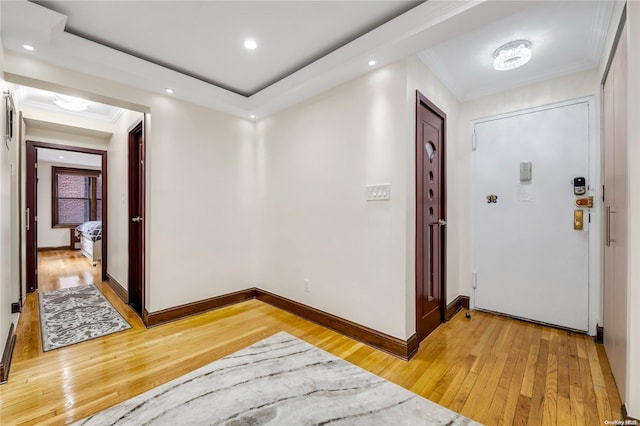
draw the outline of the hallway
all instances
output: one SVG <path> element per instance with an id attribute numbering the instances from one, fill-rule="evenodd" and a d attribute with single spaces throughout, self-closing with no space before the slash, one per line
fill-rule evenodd
<path id="1" fill-rule="evenodd" d="M 49 289 L 67 285 L 85 285 L 93 278 L 97 286 L 131 325 L 132 329 L 44 353 L 41 348 L 37 294 L 29 294 L 17 328 L 17 342 L 9 382 L 1 387 L 0 424 L 68 424 L 132 397 L 254 343 L 279 331 L 284 331 L 444 406 L 487 425 L 509 424 L 556 425 L 576 424 L 601 425 L 607 420 L 620 420 L 620 401 L 602 345 L 595 344 L 589 336 L 475 311 L 469 320 L 460 312 L 425 339 L 416 355 L 409 363 L 259 301 L 252 300 L 148 329 L 129 307 L 123 303 L 107 284 L 98 280 L 98 268 L 92 269 L 88 260 L 65 252 L 48 252 L 40 258 L 41 285 Z"/>

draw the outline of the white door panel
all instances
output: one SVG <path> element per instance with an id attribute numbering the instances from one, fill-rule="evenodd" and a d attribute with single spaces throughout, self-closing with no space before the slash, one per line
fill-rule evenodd
<path id="1" fill-rule="evenodd" d="M 476 123 L 476 149 L 472 154 L 472 257 L 477 286 L 474 295 L 474 307 L 579 330 L 588 331 L 589 295 L 589 209 L 584 209 L 584 231 L 574 230 L 575 197 L 572 181 L 577 176 L 585 177 L 589 184 L 589 106 L 587 102 L 543 109 Z M 532 162 L 532 178 L 530 183 L 520 181 L 520 162 Z M 497 203 L 488 203 L 486 197 L 493 194 L 498 196 Z"/>

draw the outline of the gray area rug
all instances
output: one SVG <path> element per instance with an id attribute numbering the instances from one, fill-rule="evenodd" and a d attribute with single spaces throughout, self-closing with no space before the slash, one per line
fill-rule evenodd
<path id="1" fill-rule="evenodd" d="M 214 425 L 236 426 L 245 425 L 371 425 L 476 425 L 473 421 L 425 399 L 290 335 L 282 332 L 174 380 L 76 423 L 76 425 Z"/>
<path id="2" fill-rule="evenodd" d="M 132 328 L 103 295 L 93 284 L 47 292 L 39 293 L 40 322 L 43 347 L 44 352 L 127 329 Z"/>

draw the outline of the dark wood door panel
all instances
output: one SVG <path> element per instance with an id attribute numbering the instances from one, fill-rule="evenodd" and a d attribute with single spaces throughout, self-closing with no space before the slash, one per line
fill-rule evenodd
<path id="1" fill-rule="evenodd" d="M 144 119 L 131 128 L 129 135 L 129 174 L 128 178 L 129 192 L 129 255 L 128 286 L 129 305 L 143 318 L 144 302 L 144 269 L 145 259 L 144 255 L 145 239 L 145 193 L 144 130 Z"/>
<path id="2" fill-rule="evenodd" d="M 432 104 L 418 92 L 417 97 L 416 124 L 416 292 L 417 335 L 420 341 L 435 329 L 444 320 L 445 286 L 444 261 L 445 234 L 444 230 L 445 208 L 444 152 L 445 144 L 445 114 Z"/>

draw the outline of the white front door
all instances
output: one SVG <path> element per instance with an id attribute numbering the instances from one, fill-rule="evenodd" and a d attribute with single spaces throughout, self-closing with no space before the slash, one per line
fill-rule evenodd
<path id="1" fill-rule="evenodd" d="M 581 102 L 540 108 L 476 122 L 472 157 L 471 193 L 472 237 L 473 305 L 477 308 L 583 331 L 589 330 L 589 250 L 590 208 L 575 207 L 576 199 L 594 195 L 589 189 L 584 196 L 574 195 L 574 177 L 584 177 L 588 188 L 593 186 L 589 174 L 589 102 Z M 582 230 L 575 230 L 574 210 L 583 210 Z M 526 171 L 528 162 L 531 166 L 529 177 Z"/>

